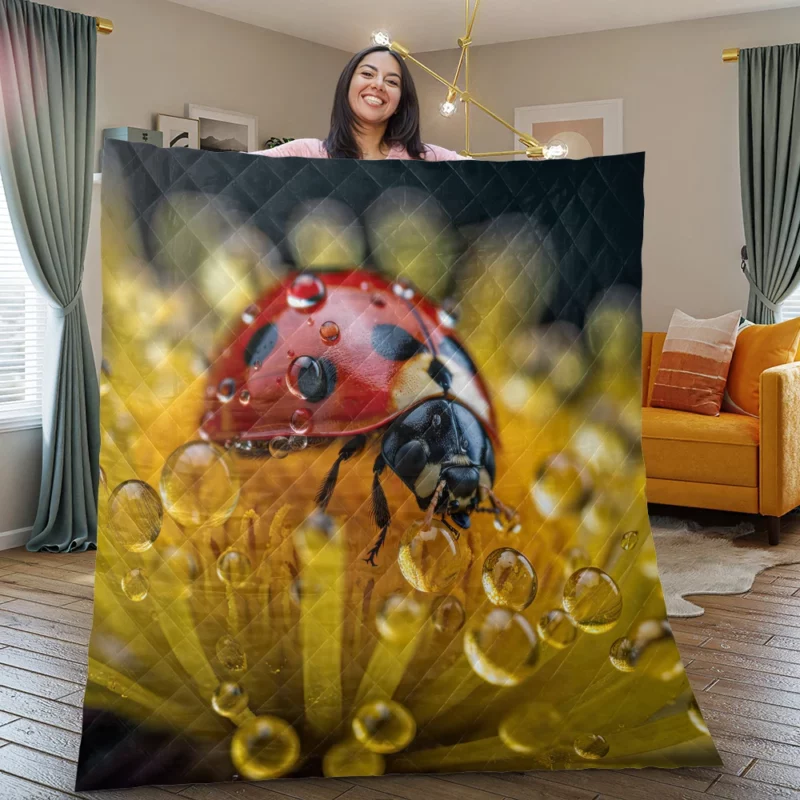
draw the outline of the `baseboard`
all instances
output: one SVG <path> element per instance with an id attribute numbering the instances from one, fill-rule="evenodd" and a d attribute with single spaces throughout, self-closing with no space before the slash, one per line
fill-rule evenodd
<path id="1" fill-rule="evenodd" d="M 32 530 L 32 527 L 28 527 L 4 532 L 0 532 L 0 551 L 6 550 L 18 547 L 23 546 L 29 541 Z"/>

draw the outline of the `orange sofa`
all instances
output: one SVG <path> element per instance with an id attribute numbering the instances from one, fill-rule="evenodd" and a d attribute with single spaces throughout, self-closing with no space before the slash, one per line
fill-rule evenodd
<path id="1" fill-rule="evenodd" d="M 642 435 L 647 477 L 647 497 L 649 502 L 759 514 L 767 517 L 769 544 L 778 544 L 781 516 L 800 505 L 800 361 L 762 371 L 760 381 L 760 418 L 722 412 L 718 418 L 649 406 L 666 333 L 644 333 L 642 350 L 643 398 Z"/>

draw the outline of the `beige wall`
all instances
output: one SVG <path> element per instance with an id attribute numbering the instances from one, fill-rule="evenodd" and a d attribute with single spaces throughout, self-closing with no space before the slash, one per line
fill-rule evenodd
<path id="1" fill-rule="evenodd" d="M 97 37 L 97 150 L 99 154 L 103 128 L 127 125 L 151 128 L 155 112 L 182 116 L 187 102 L 258 115 L 260 145 L 270 136 L 324 136 L 327 131 L 333 87 L 348 55 L 340 51 L 159 0 L 54 0 L 53 4 L 82 13 L 110 18 L 116 26 L 113 35 Z M 30 526 L 35 518 L 41 466 L 41 429 L 0 434 L 0 533 Z M 99 259 L 99 187 L 95 187 L 93 214 L 83 291 L 95 354 L 99 364 L 102 305 Z"/>
<path id="2" fill-rule="evenodd" d="M 626 152 L 646 151 L 643 320 L 646 330 L 665 330 L 675 306 L 695 316 L 713 316 L 747 306 L 747 284 L 739 269 L 739 252 L 744 241 L 739 184 L 737 111 L 738 101 L 737 66 L 720 62 L 724 47 L 745 47 L 800 41 L 800 8 L 473 48 L 472 71 L 475 96 L 513 124 L 514 107 L 618 98 L 624 99 L 624 143 Z M 462 150 L 463 146 L 463 116 L 460 108 L 456 119 L 445 120 L 435 112 L 444 95 L 432 79 L 422 76 L 419 81 L 424 110 L 424 136 L 428 141 Z M 473 150 L 488 151 L 511 149 L 513 141 L 507 130 L 475 111 Z M 442 74 L 453 75 L 456 52 L 426 53 L 424 61 Z"/>

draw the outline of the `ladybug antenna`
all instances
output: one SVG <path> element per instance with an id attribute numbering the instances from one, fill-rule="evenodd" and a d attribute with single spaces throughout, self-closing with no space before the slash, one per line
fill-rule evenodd
<path id="1" fill-rule="evenodd" d="M 391 516 L 385 494 L 381 486 L 380 477 L 386 465 L 383 455 L 379 454 L 374 463 L 373 468 L 372 501 L 372 515 L 375 523 L 381 530 L 375 543 L 364 560 L 372 566 L 377 566 L 375 559 L 383 546 L 391 520 Z"/>
<path id="2" fill-rule="evenodd" d="M 340 465 L 362 450 L 366 442 L 366 436 L 360 434 L 347 442 L 342 446 L 336 459 L 316 495 L 315 500 L 320 510 L 325 511 L 331 499 L 337 483 Z"/>

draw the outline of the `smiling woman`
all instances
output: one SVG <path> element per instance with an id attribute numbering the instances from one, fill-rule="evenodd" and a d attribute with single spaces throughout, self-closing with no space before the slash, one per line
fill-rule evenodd
<path id="1" fill-rule="evenodd" d="M 387 47 L 375 46 L 361 51 L 352 57 L 340 75 L 334 95 L 330 130 L 326 139 L 299 139 L 259 153 L 270 157 L 293 156 L 328 158 L 350 158 L 371 160 L 392 159 L 440 161 L 465 159 L 454 151 L 423 143 L 421 138 L 419 104 L 413 79 L 404 61 Z"/>

